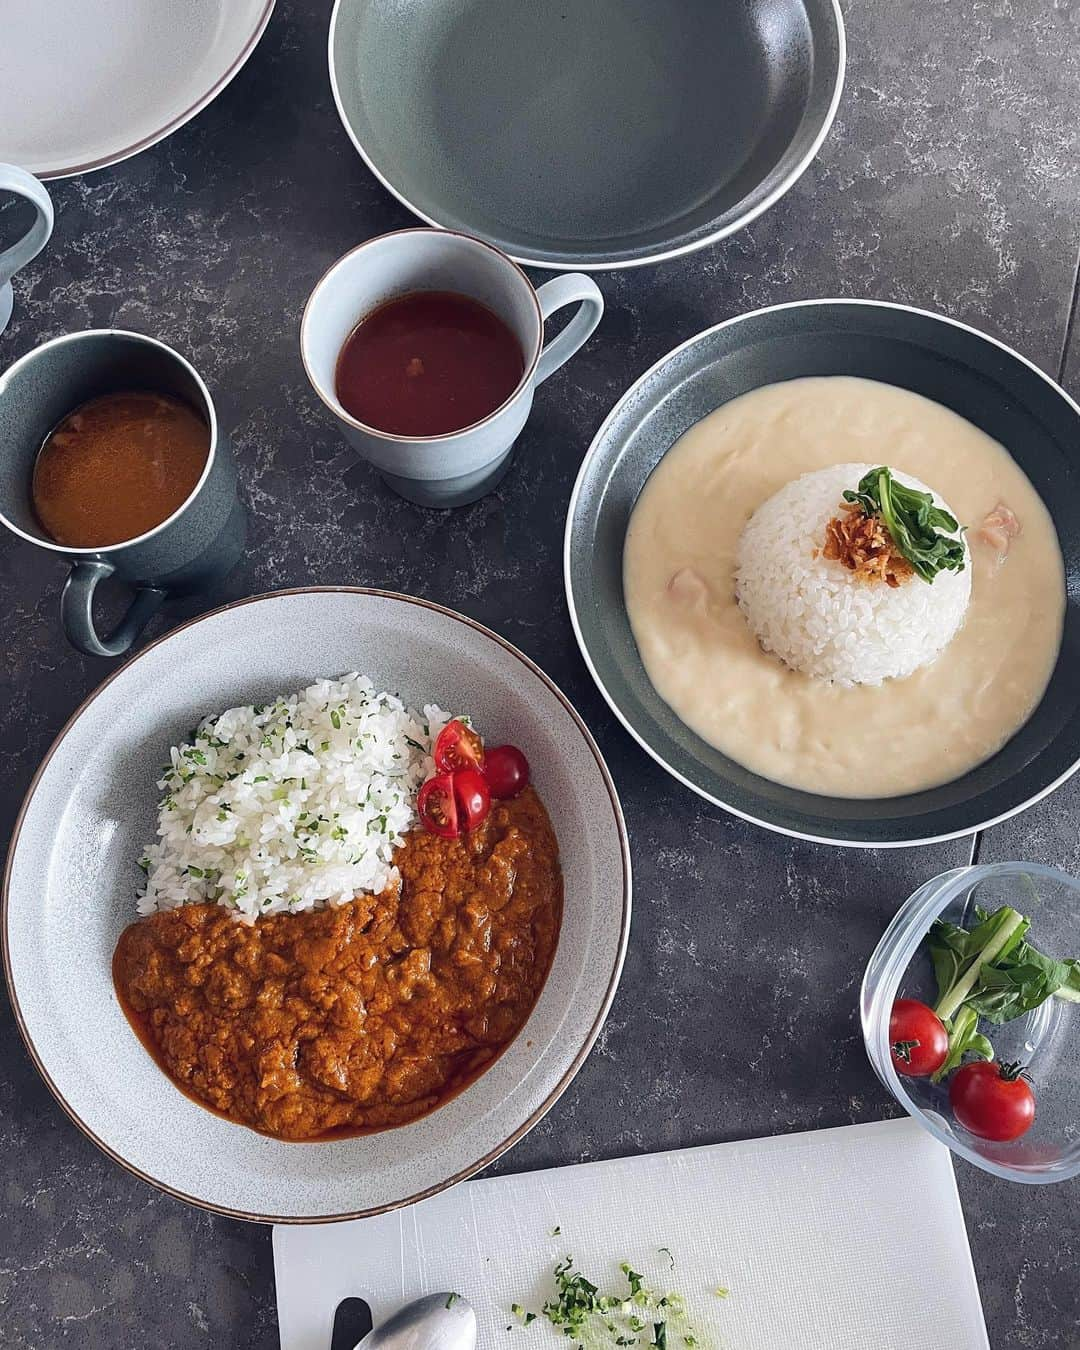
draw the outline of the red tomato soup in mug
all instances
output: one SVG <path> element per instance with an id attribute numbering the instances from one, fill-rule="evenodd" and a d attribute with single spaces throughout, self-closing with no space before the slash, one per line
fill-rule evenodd
<path id="1" fill-rule="evenodd" d="M 447 291 L 417 291 L 389 300 L 364 317 L 351 333 L 338 357 L 335 376 L 336 395 L 347 412 L 368 427 L 399 436 L 438 436 L 453 433 L 483 420 L 509 399 L 521 381 L 525 365 L 520 343 L 505 322 L 485 305 L 465 295 Z"/>

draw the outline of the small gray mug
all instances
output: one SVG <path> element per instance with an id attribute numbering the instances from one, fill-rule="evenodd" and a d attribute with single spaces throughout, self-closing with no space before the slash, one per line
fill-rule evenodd
<path id="1" fill-rule="evenodd" d="M 52 232 L 54 220 L 52 203 L 46 189 L 35 177 L 13 164 L 0 163 L 0 193 L 10 193 L 28 200 L 35 209 L 35 219 L 23 236 L 0 254 L 0 334 L 4 331 L 12 312 L 13 298 L 11 279 L 15 272 L 32 260 L 46 244 Z"/>
<path id="2" fill-rule="evenodd" d="M 512 448 L 530 413 L 535 388 L 577 352 L 598 325 L 604 309 L 603 296 L 592 279 L 582 274 L 564 274 L 535 289 L 521 267 L 494 246 L 455 231 L 416 227 L 373 238 L 342 257 L 320 280 L 308 301 L 301 324 L 301 353 L 306 372 L 317 394 L 332 411 L 353 447 L 379 470 L 385 482 L 400 495 L 423 506 L 450 507 L 474 501 L 494 488 L 509 466 Z M 387 300 L 405 293 L 426 290 L 455 291 L 481 302 L 502 318 L 521 343 L 525 372 L 510 398 L 486 418 L 459 431 L 441 436 L 413 437 L 387 433 L 358 421 L 342 406 L 335 388 L 336 361 L 349 335 L 363 317 Z M 578 311 L 556 337 L 544 344 L 544 322 L 552 313 L 574 303 Z"/>
<path id="3" fill-rule="evenodd" d="M 23 540 L 72 564 L 61 596 L 61 618 L 66 635 L 76 648 L 89 655 L 114 656 L 126 653 L 167 596 L 199 591 L 229 571 L 241 557 L 246 539 L 246 516 L 237 496 L 235 468 L 229 446 L 218 425 L 214 405 L 206 385 L 190 363 L 164 343 L 137 333 L 115 330 L 92 330 L 53 339 L 25 355 L 0 376 L 0 522 Z M 186 501 L 163 523 L 131 540 L 101 548 L 72 548 L 50 540 L 35 516 L 30 492 L 35 459 L 46 437 L 65 415 L 86 401 L 107 393 L 142 389 L 183 399 L 207 421 L 210 434 L 209 456 L 199 480 Z M 114 574 L 137 590 L 124 617 L 110 634 L 100 637 L 93 619 L 93 596 L 100 581 Z"/>

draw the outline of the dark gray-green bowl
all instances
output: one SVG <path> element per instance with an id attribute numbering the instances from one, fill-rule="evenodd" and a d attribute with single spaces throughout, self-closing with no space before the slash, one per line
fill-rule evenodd
<path id="1" fill-rule="evenodd" d="M 646 263 L 699 248 L 747 224 L 787 191 L 813 159 L 834 118 L 843 80 L 845 49 L 839 0 L 664 0 L 336 0 L 330 31 L 330 79 L 339 114 L 357 150 L 386 187 L 427 222 L 478 235 L 524 262 L 543 267 L 601 269 Z"/>
<path id="2" fill-rule="evenodd" d="M 912 845 L 964 835 L 1015 814 L 1051 792 L 1080 765 L 1080 408 L 1051 379 L 1015 351 L 963 324 L 908 307 L 864 301 L 822 300 L 783 305 L 747 314 L 700 333 L 662 359 L 627 392 L 602 425 L 582 465 L 570 502 L 565 539 L 565 579 L 571 615 L 585 661 L 613 710 L 640 745 L 681 782 L 734 814 L 779 832 L 840 845 L 872 847 Z M 870 800 L 834 798 L 793 789 L 755 775 L 704 742 L 683 724 L 652 687 L 640 660 L 626 614 L 622 584 L 623 543 L 630 513 L 649 474 L 677 438 L 712 409 L 739 395 L 772 382 L 819 375 L 851 375 L 883 381 L 929 397 L 958 413 L 1005 445 L 1039 491 L 1052 514 L 1065 561 L 1068 597 L 1062 648 L 1047 691 L 1032 717 L 996 755 L 955 781 L 905 797 Z M 885 754 L 896 747 L 870 747 Z"/>

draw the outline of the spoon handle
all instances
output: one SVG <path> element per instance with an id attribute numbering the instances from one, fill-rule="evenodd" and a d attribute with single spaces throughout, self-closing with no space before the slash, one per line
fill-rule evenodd
<path id="1" fill-rule="evenodd" d="M 371 1331 L 373 1323 L 369 1307 L 365 1301 L 358 1297 L 349 1297 L 342 1300 L 338 1305 L 335 1313 L 330 1350 L 354 1350 L 359 1341 Z"/>

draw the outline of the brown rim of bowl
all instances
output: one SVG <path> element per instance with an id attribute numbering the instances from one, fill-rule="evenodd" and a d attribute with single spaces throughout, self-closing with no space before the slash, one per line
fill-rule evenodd
<path id="1" fill-rule="evenodd" d="M 130 1174 L 177 1199 L 222 1216 L 254 1222 L 276 1224 L 308 1224 L 337 1222 L 371 1217 L 419 1202 L 475 1175 L 521 1139 L 557 1102 L 588 1056 L 605 1021 L 619 983 L 629 938 L 632 876 L 628 836 L 619 800 L 607 766 L 586 724 L 564 693 L 534 661 L 505 639 L 477 621 L 438 603 L 379 588 L 347 586 L 308 586 L 268 592 L 229 603 L 183 623 L 147 645 L 105 678 L 76 708 L 53 741 L 34 774 L 18 812 L 8 848 L 0 897 L 3 963 L 6 985 L 18 1029 L 34 1066 L 65 1113 L 98 1148 Z M 217 1205 L 171 1187 L 131 1164 L 96 1135 L 67 1102 L 42 1062 L 25 1023 L 12 976 L 9 949 L 8 918 L 11 872 L 24 819 L 39 782 L 57 749 L 80 716 L 107 686 L 147 653 L 197 623 L 245 606 L 278 597 L 320 593 L 355 594 L 400 601 L 450 617 L 497 643 L 549 688 L 576 724 L 599 769 L 611 804 L 623 859 L 621 927 L 616 962 L 598 1015 L 570 1066 L 538 1108 L 503 1141 L 483 1157 L 443 1181 L 400 1200 L 362 1210 L 303 1217 L 253 1213 Z"/>
<path id="2" fill-rule="evenodd" d="M 264 34 L 276 5 L 276 0 L 266 0 L 264 7 L 243 47 L 226 71 L 187 109 L 173 118 L 161 129 L 149 134 L 131 145 L 82 164 L 38 171 L 33 175 L 45 182 L 60 180 L 105 168 L 124 161 L 155 145 L 177 131 L 211 103 L 235 77 L 250 57 Z"/>
<path id="3" fill-rule="evenodd" d="M 309 294 L 301 316 L 299 342 L 302 365 L 311 387 L 324 405 L 338 418 L 368 435 L 397 444 L 427 444 L 448 441 L 468 434 L 495 418 L 519 397 L 533 377 L 544 347 L 544 317 L 535 287 L 517 261 L 498 246 L 468 232 L 431 225 L 421 224 L 388 232 L 363 241 L 341 255 L 323 272 Z M 401 435 L 384 431 L 361 421 L 348 412 L 340 401 L 332 402 L 325 396 L 308 363 L 305 348 L 305 336 L 311 304 L 316 294 L 334 271 L 344 262 L 360 251 L 389 239 L 414 234 L 456 237 L 490 251 L 518 273 L 527 288 L 537 316 L 538 336 L 533 353 L 512 393 L 497 407 L 484 417 L 466 426 L 450 432 L 425 436 Z M 355 322 L 350 334 L 368 314 L 361 314 Z"/>

